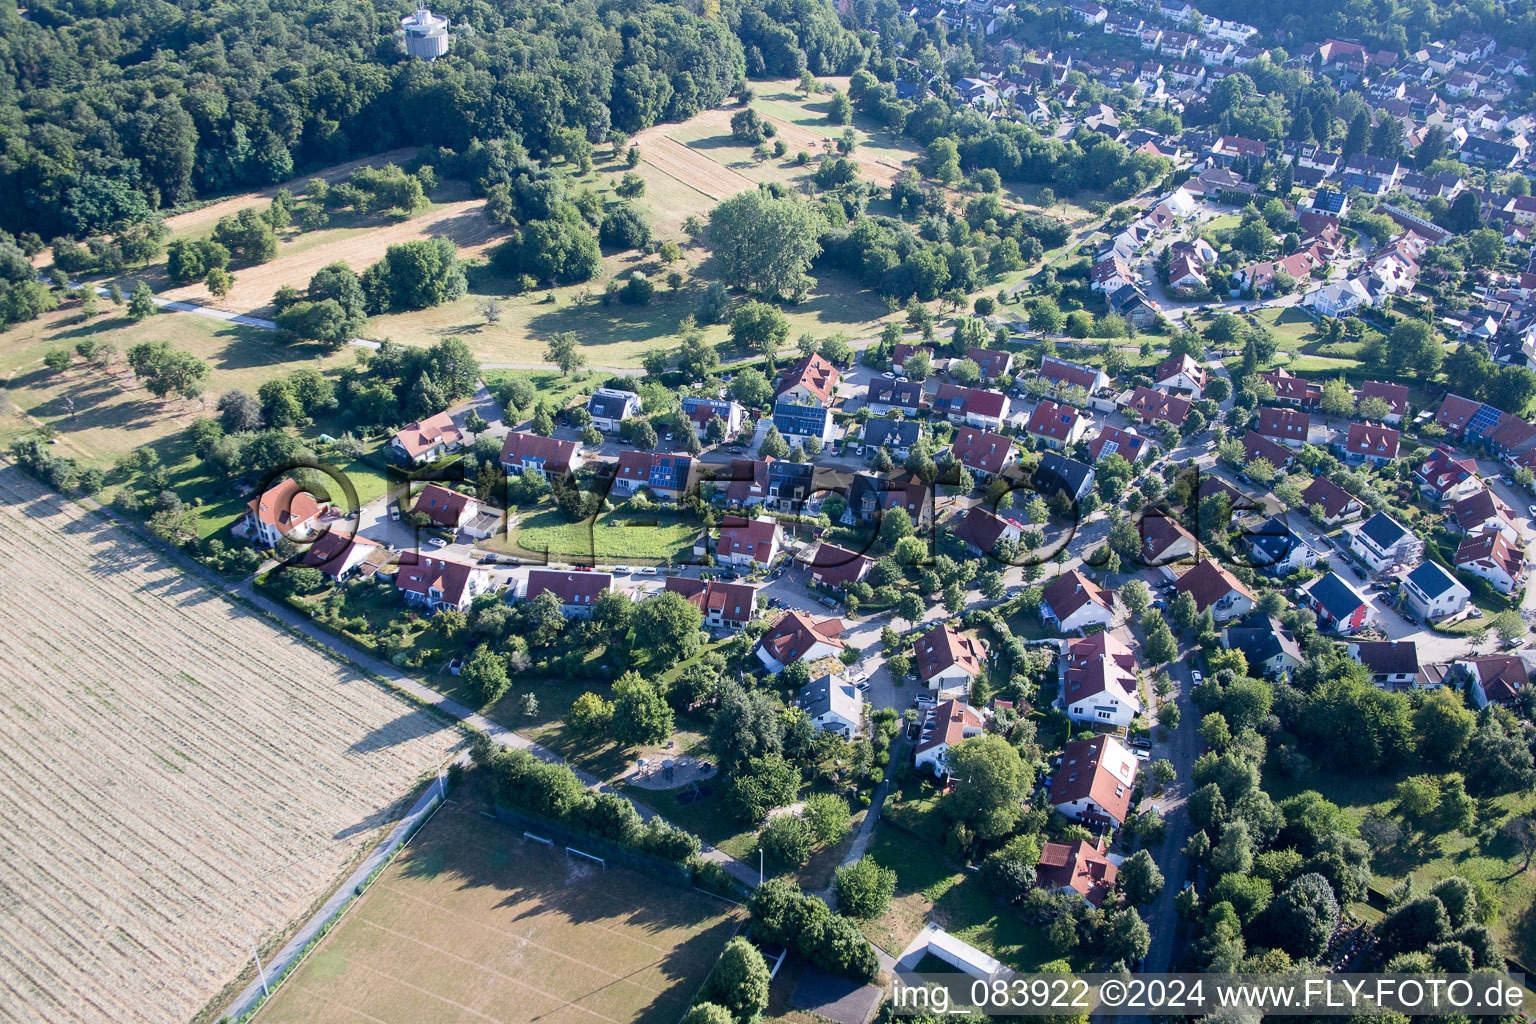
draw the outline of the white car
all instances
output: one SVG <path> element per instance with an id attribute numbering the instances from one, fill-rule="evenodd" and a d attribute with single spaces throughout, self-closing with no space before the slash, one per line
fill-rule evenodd
<path id="1" fill-rule="evenodd" d="M 439 548 L 446 547 L 448 543 L 448 541 L 440 537 L 433 537 L 428 540 L 429 545 Z"/>
<path id="2" fill-rule="evenodd" d="M 625 575 L 633 574 L 635 570 L 631 567 L 627 566 L 615 566 L 613 569 L 614 574 Z"/>
<path id="3" fill-rule="evenodd" d="M 1191 680 L 1194 685 L 1200 685 L 1203 681 L 1203 676 L 1200 671 L 1192 669 L 1190 672 Z"/>
<path id="4" fill-rule="evenodd" d="M 867 680 L 856 682 L 855 685 L 857 690 L 862 693 L 868 691 L 870 684 Z"/>
<path id="5" fill-rule="evenodd" d="M 917 695 L 914 699 L 914 704 L 919 705 L 932 705 L 936 703 L 936 699 L 933 695 L 924 693 Z"/>
<path id="6" fill-rule="evenodd" d="M 395 506 L 390 508 L 390 517 L 391 521 L 400 521 L 401 515 L 398 506 Z"/>
<path id="7" fill-rule="evenodd" d="M 654 567 L 642 567 L 635 571 L 638 575 L 653 576 L 658 574 L 658 569 Z"/>
<path id="8" fill-rule="evenodd" d="M 1528 509 L 1529 513 L 1531 517 L 1536 518 L 1536 504 L 1532 504 Z"/>
<path id="9" fill-rule="evenodd" d="M 846 679 L 857 684 L 867 680 L 867 676 L 861 672 L 851 672 L 846 674 Z"/>
<path id="10" fill-rule="evenodd" d="M 881 374 L 884 379 L 894 379 L 895 375 L 892 371 L 886 371 Z"/>

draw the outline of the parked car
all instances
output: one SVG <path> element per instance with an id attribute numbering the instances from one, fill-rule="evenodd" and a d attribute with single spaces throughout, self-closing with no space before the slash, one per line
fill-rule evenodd
<path id="1" fill-rule="evenodd" d="M 819 599 L 819 603 L 830 609 L 836 609 L 838 602 L 834 599 L 830 597 L 824 597 Z"/>
<path id="2" fill-rule="evenodd" d="M 448 542 L 446 539 L 439 537 L 433 537 L 428 540 L 429 545 L 440 548 L 447 546 Z"/>
<path id="3" fill-rule="evenodd" d="M 1192 684 L 1197 685 L 1201 684 L 1203 681 L 1203 676 L 1200 671 L 1191 669 L 1190 673 Z"/>
<path id="4" fill-rule="evenodd" d="M 390 517 L 391 521 L 399 521 L 401 517 L 399 506 L 392 506 L 390 509 Z"/>
<path id="5" fill-rule="evenodd" d="M 635 572 L 639 575 L 652 576 L 659 574 L 657 568 L 648 566 L 640 568 Z"/>
<path id="6" fill-rule="evenodd" d="M 634 573 L 634 568 L 629 566 L 615 566 L 613 569 L 613 573 L 617 575 L 628 575 Z"/>
<path id="7" fill-rule="evenodd" d="M 930 706 L 936 704 L 936 699 L 932 694 L 922 693 L 915 696 L 913 703 L 920 706 Z"/>
<path id="8" fill-rule="evenodd" d="M 861 680 L 855 683 L 856 690 L 860 692 L 867 692 L 870 687 L 870 683 L 866 680 Z"/>
<path id="9" fill-rule="evenodd" d="M 1149 735 L 1143 733 L 1130 737 L 1127 742 L 1130 747 L 1148 749 L 1152 746 L 1152 741 Z"/>
<path id="10" fill-rule="evenodd" d="M 1536 518 L 1536 504 L 1531 504 L 1533 505 L 1528 506 L 1528 511 L 1530 515 L 1534 518 Z"/>
<path id="11" fill-rule="evenodd" d="M 740 574 L 734 571 L 727 571 L 720 576 L 720 579 L 725 582 L 733 582 L 738 580 L 741 578 Z"/>
<path id="12" fill-rule="evenodd" d="M 732 446 L 727 449 L 727 451 L 732 454 L 742 454 L 745 450 L 740 446 Z"/>
<path id="13" fill-rule="evenodd" d="M 895 374 L 891 371 L 884 371 L 881 376 L 885 379 L 895 379 Z"/>

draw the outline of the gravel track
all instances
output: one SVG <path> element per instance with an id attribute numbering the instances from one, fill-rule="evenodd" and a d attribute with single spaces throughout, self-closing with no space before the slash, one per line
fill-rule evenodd
<path id="1" fill-rule="evenodd" d="M 432 770 L 436 742 L 454 742 L 437 720 L 186 576 L 136 538 L 46 491 L 13 468 L 0 468 L 0 591 L 12 610 L 0 632 L 0 818 L 8 826 L 0 835 L 0 1021 L 164 1023 L 190 1019 L 247 965 L 249 932 L 263 941 L 305 913 L 399 810 L 398 802 L 419 776 Z"/>

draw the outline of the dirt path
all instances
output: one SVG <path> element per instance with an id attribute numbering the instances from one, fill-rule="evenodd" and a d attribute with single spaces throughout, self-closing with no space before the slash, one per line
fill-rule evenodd
<path id="1" fill-rule="evenodd" d="M 239 313 L 249 313 L 269 305 L 276 290 L 285 284 L 303 289 L 314 273 L 330 263 L 341 262 L 360 272 L 383 256 L 390 245 L 419 238 L 447 237 L 459 246 L 461 258 L 473 257 L 492 241 L 492 227 L 483 214 L 484 199 L 473 199 L 446 204 L 434 210 L 394 224 L 388 224 L 330 242 L 303 248 L 291 242 L 295 249 L 259 266 L 234 270 L 235 284 L 226 298 L 214 299 L 202 283 L 168 289 L 158 294 L 162 299 L 191 302 Z M 300 245 L 306 236 L 298 235 Z"/>

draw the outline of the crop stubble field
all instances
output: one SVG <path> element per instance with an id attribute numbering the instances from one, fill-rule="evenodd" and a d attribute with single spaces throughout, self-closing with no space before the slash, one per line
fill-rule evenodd
<path id="1" fill-rule="evenodd" d="M 229 984 L 249 961 L 249 934 L 270 939 L 301 918 L 400 812 L 402 799 L 434 762 L 436 744 L 454 742 L 436 719 L 192 580 L 129 535 L 46 491 L 11 467 L 0 468 L 0 554 L 9 568 L 0 585 L 12 610 L 0 632 L 0 778 L 0 815 L 7 824 L 0 842 L 0 1021 L 162 1024 L 190 1019 Z"/>
<path id="2" fill-rule="evenodd" d="M 524 840 L 518 830 L 487 820 L 467 805 L 451 800 L 417 835 L 257 1016 L 257 1024 L 384 1022 L 391 1024 L 455 1024 L 472 1022 L 563 1024 L 675 1024 L 738 924 L 737 912 L 724 902 L 615 867 L 603 868 L 570 860 L 557 842 L 552 850 Z"/>

